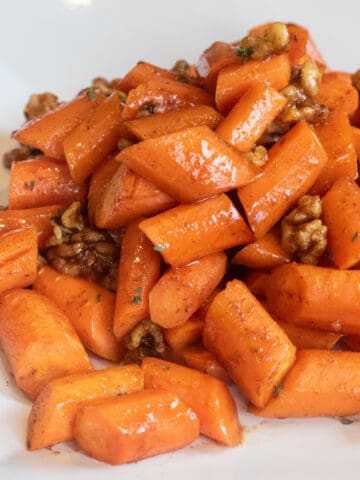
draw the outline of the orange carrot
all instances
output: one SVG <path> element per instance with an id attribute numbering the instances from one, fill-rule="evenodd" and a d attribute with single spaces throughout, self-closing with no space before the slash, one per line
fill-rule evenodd
<path id="1" fill-rule="evenodd" d="M 184 324 L 191 316 L 203 303 L 220 282 L 226 271 L 227 256 L 222 252 L 218 252 L 211 255 L 204 256 L 198 260 L 186 265 L 178 267 L 170 267 L 151 290 L 149 298 L 150 314 L 152 321 L 158 324 L 164 328 L 171 328 Z"/>
<path id="2" fill-rule="evenodd" d="M 72 179 L 68 168 L 66 164 L 59 164 L 45 157 L 42 157 L 29 160 L 16 162 L 12 163 L 9 188 L 9 209 L 15 209 L 15 210 L 60 204 L 67 206 L 74 201 L 84 201 L 86 194 L 86 189 L 85 184 L 77 184 Z"/>
<path id="3" fill-rule="evenodd" d="M 292 66 L 298 65 L 303 63 L 307 58 L 314 60 L 321 66 L 326 69 L 327 67 L 326 63 L 316 46 L 307 29 L 301 26 L 292 23 L 288 23 L 287 26 L 290 41 L 289 58 Z"/>
<path id="4" fill-rule="evenodd" d="M 287 322 L 277 320 L 277 322 L 284 331 L 294 345 L 299 349 L 313 348 L 320 349 L 327 349 L 329 350 L 333 348 L 342 336 L 341 334 L 323 331 L 316 329 L 312 329 L 300 326 Z"/>
<path id="5" fill-rule="evenodd" d="M 360 262 L 360 188 L 351 178 L 340 178 L 325 195 L 322 202 L 322 219 L 328 230 L 327 234 L 328 246 L 332 253 L 334 264 L 339 268 L 350 268 L 356 265 Z"/>
<path id="6" fill-rule="evenodd" d="M 199 203 L 179 206 L 141 222 L 140 228 L 161 253 L 165 261 L 172 265 L 182 265 L 209 254 L 218 252 L 234 246 L 249 243 L 253 240 L 253 235 L 240 214 L 227 196 L 223 194 Z"/>
<path id="7" fill-rule="evenodd" d="M 360 352 L 360 335 L 347 335 L 343 337 L 343 340 L 348 349 L 354 352 Z"/>
<path id="8" fill-rule="evenodd" d="M 356 154 L 358 160 L 360 160 L 360 128 L 354 127 L 352 125 L 351 129 L 353 137 L 354 146 Z"/>
<path id="9" fill-rule="evenodd" d="M 259 416 L 283 418 L 290 417 L 339 416 L 345 416 L 359 413 L 360 407 L 360 392 L 358 386 L 360 382 L 360 354 L 352 352 L 320 350 L 300 350 L 297 355 L 297 359 L 294 366 L 285 379 L 278 391 L 278 395 L 270 400 L 268 404 L 262 408 L 251 407 L 250 412 Z"/>
<path id="10" fill-rule="evenodd" d="M 170 111 L 165 113 L 153 115 L 128 121 L 124 123 L 124 127 L 133 135 L 140 140 L 145 140 L 176 132 L 187 128 L 204 125 L 208 126 L 211 129 L 215 129 L 221 118 L 221 116 L 216 110 L 209 106 L 205 105 L 198 105 L 193 107 L 188 108 L 177 111 Z"/>
<path id="11" fill-rule="evenodd" d="M 187 366 L 191 368 L 213 376 L 224 382 L 229 382 L 230 378 L 226 371 L 218 362 L 213 354 L 207 350 L 201 345 L 194 345 L 188 347 L 181 351 L 181 356 L 185 362 Z"/>
<path id="12" fill-rule="evenodd" d="M 114 315 L 115 299 L 115 294 L 97 284 L 79 277 L 72 277 L 59 273 L 46 265 L 39 270 L 38 275 L 34 283 L 33 288 L 44 295 L 55 303 L 68 317 L 80 338 L 86 348 L 103 358 L 114 361 L 118 361 L 123 353 L 122 348 L 117 342 L 113 334 L 112 329 Z"/>
<path id="13" fill-rule="evenodd" d="M 108 185 L 119 166 L 118 162 L 115 159 L 115 155 L 109 155 L 105 161 L 101 163 L 91 176 L 91 179 L 88 193 L 87 212 L 88 218 L 90 223 L 94 226 L 95 220 L 95 213 L 100 201 L 103 197 Z"/>
<path id="14" fill-rule="evenodd" d="M 216 41 L 207 49 L 201 55 L 197 65 L 197 70 L 200 76 L 204 79 L 204 83 L 207 90 L 211 91 L 211 92 L 215 90 L 217 78 L 220 70 L 227 66 L 234 64 L 242 64 L 242 58 L 236 55 L 236 49 L 232 44 Z"/>
<path id="15" fill-rule="evenodd" d="M 360 282 L 360 271 L 351 270 L 347 271 L 301 264 L 292 263 L 277 267 L 271 271 L 269 280 L 266 284 L 266 302 L 270 310 L 280 320 L 306 327 L 319 329 L 339 333 L 360 334 L 360 326 L 359 322 L 360 304 L 353 299 L 357 299 Z"/>
<path id="16" fill-rule="evenodd" d="M 89 359 L 78 337 L 68 319 L 50 300 L 35 291 L 16 288 L 3 293 L 0 297 L 0 344 L 9 363 L 17 385 L 33 400 L 46 384 L 53 379 L 72 373 L 78 373 L 90 370 L 91 366 Z"/>
<path id="17" fill-rule="evenodd" d="M 138 391 L 143 389 L 144 380 L 141 368 L 135 365 L 120 366 L 79 374 L 68 375 L 51 381 L 47 384 L 37 397 L 32 407 L 28 422 L 28 450 L 35 450 L 48 447 L 57 443 L 73 439 L 74 433 L 74 426 L 77 407 L 88 400 L 118 396 Z"/>
<path id="18" fill-rule="evenodd" d="M 287 102 L 286 98 L 271 87 L 267 86 L 260 82 L 253 82 L 248 87 L 224 120 L 220 123 L 216 130 L 217 134 L 241 152 L 245 152 L 249 151 L 264 132 L 268 128 Z"/>
<path id="19" fill-rule="evenodd" d="M 198 105 L 212 105 L 213 103 L 211 96 L 201 88 L 174 80 L 157 77 L 139 85 L 129 92 L 122 115 L 123 120 L 131 120 L 135 118 L 142 112 L 157 113 L 164 113 L 169 111 L 178 110 Z"/>
<path id="20" fill-rule="evenodd" d="M 137 87 L 141 84 L 150 80 L 161 77 L 162 78 L 172 79 L 176 80 L 178 76 L 176 73 L 159 67 L 155 65 L 146 62 L 140 61 L 119 81 L 117 85 L 117 89 L 121 90 L 127 93 L 131 90 Z"/>
<path id="21" fill-rule="evenodd" d="M 326 120 L 315 127 L 315 132 L 324 148 L 327 154 L 328 159 L 317 179 L 311 188 L 309 193 L 313 195 L 324 195 L 334 182 L 341 177 L 348 177 L 354 179 L 358 177 L 357 164 L 357 160 L 352 129 L 347 116 L 342 110 L 330 114 Z"/>
<path id="22" fill-rule="evenodd" d="M 170 328 L 164 329 L 163 332 L 164 338 L 166 342 L 169 346 L 173 352 L 178 353 L 193 344 L 197 341 L 201 339 L 203 330 L 204 322 L 195 316 L 191 316 L 186 322 L 180 325 Z"/>
<path id="23" fill-rule="evenodd" d="M 161 191 L 156 186 L 130 170 L 123 164 L 116 162 L 118 166 L 108 183 L 103 186 L 102 192 L 99 197 L 95 211 L 95 223 L 97 227 L 111 229 L 118 228 L 127 224 L 141 217 L 154 215 L 167 209 L 173 207 L 176 203 L 168 194 Z"/>
<path id="24" fill-rule="evenodd" d="M 240 65 L 231 65 L 222 69 L 219 73 L 217 80 L 215 99 L 218 110 L 222 113 L 226 113 L 230 110 L 253 81 L 258 81 L 270 86 L 277 90 L 280 90 L 287 86 L 290 80 L 290 62 L 287 54 L 283 54 L 270 57 L 269 59 L 263 61 L 251 60 Z"/>
<path id="25" fill-rule="evenodd" d="M 193 411 L 173 394 L 162 390 L 145 390 L 113 399 L 107 399 L 94 402 L 79 407 L 76 417 L 75 426 L 75 438 L 83 450 L 98 460 L 116 465 L 134 461 L 182 448 L 196 439 L 199 434 L 199 420 Z"/>
<path id="26" fill-rule="evenodd" d="M 206 126 L 199 126 L 144 141 L 125 149 L 117 156 L 117 160 L 121 162 L 156 185 L 177 200 L 184 203 L 191 202 L 218 194 L 249 183 L 259 175 L 260 170 L 239 153 L 229 146 Z"/>
<path id="27" fill-rule="evenodd" d="M 215 297 L 208 311 L 203 332 L 203 339 L 205 347 L 214 353 L 241 391 L 257 406 L 264 406 L 273 394 L 277 386 L 295 361 L 295 348 L 283 331 L 251 293 L 243 282 L 236 280 L 227 283 L 226 288 Z"/>
<path id="28" fill-rule="evenodd" d="M 32 227 L 36 229 L 38 240 L 38 245 L 40 249 L 45 245 L 46 241 L 53 233 L 53 227 L 51 223 L 51 218 L 59 214 L 64 208 L 60 205 L 52 205 L 48 206 L 18 210 L 0 210 L 0 235 L 13 230 L 17 230 Z"/>
<path id="29" fill-rule="evenodd" d="M 219 294 L 220 288 L 218 285 L 206 299 L 199 308 L 196 312 L 196 317 L 203 321 L 205 321 L 206 315 L 210 305 L 215 296 L 216 296 L 218 292 Z"/>
<path id="30" fill-rule="evenodd" d="M 142 367 L 144 374 L 145 388 L 164 389 L 178 395 L 181 400 L 188 404 L 198 417 L 200 422 L 200 433 L 228 446 L 235 446 L 241 442 L 242 438 L 241 429 L 238 420 L 237 412 L 235 403 L 230 393 L 224 383 L 211 376 L 195 370 L 169 362 L 154 358 L 148 357 L 142 361 Z"/>
<path id="31" fill-rule="evenodd" d="M 138 222 L 133 222 L 127 226 L 125 234 L 122 243 L 117 287 L 116 302 L 113 330 L 116 337 L 121 340 L 135 327 L 137 323 L 149 316 L 149 293 L 160 277 L 161 267 L 161 258 L 158 252 L 154 250 L 152 245 L 139 228 Z"/>
<path id="32" fill-rule="evenodd" d="M 93 100 L 86 94 L 82 94 L 77 97 L 68 103 L 62 104 L 57 108 L 49 112 L 40 118 L 28 122 L 21 128 L 13 133 L 13 138 L 19 142 L 41 150 L 46 155 L 55 159 L 63 159 L 64 155 L 63 142 L 66 136 L 79 124 L 94 112 L 97 107 L 103 102 L 104 98 L 102 95 L 96 94 Z"/>
<path id="33" fill-rule="evenodd" d="M 120 136 L 119 130 L 122 122 L 121 113 L 122 108 L 117 94 L 115 92 L 102 103 L 91 116 L 78 125 L 64 140 L 64 151 L 66 159 L 72 178 L 78 183 L 84 181 L 106 157 L 110 153 L 115 149 Z"/>
<path id="34" fill-rule="evenodd" d="M 239 198 L 244 208 L 250 225 L 256 237 L 261 238 L 270 230 L 293 205 L 312 186 L 326 162 L 327 155 L 311 127 L 305 122 L 299 122 L 269 150 L 269 159 L 264 169 L 263 176 L 238 191 Z"/>
<path id="35" fill-rule="evenodd" d="M 37 258 L 38 254 L 37 233 L 34 227 L 9 232 L 0 236 L 0 293 L 6 290 L 16 287 L 25 287 L 31 285 L 35 279 L 37 274 Z"/>
<path id="36" fill-rule="evenodd" d="M 244 281 L 247 286 L 253 295 L 258 298 L 265 298 L 265 292 L 266 284 L 269 280 L 269 272 L 261 271 L 249 271 L 244 277 Z"/>
<path id="37" fill-rule="evenodd" d="M 319 89 L 315 99 L 318 103 L 326 105 L 331 110 L 336 111 L 340 110 L 349 116 L 353 115 L 357 110 L 359 103 L 359 95 L 356 89 L 352 86 L 351 75 L 350 73 L 344 72 L 331 71 L 323 74 Z"/>
<path id="38" fill-rule="evenodd" d="M 246 266 L 251 268 L 264 269 L 270 269 L 281 264 L 290 262 L 291 258 L 288 252 L 285 251 L 281 244 L 280 233 L 277 229 L 272 229 L 263 237 L 253 243 L 246 246 L 236 253 L 232 260 L 232 263 Z"/>

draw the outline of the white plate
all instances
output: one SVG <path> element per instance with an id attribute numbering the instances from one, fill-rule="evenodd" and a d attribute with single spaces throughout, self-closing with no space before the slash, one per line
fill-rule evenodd
<path id="1" fill-rule="evenodd" d="M 181 0 L 175 3 L 169 1 L 51 0 L 1 0 L 0 33 L 0 152 L 4 152 L 9 146 L 8 134 L 22 123 L 22 109 L 30 93 L 48 90 L 58 94 L 63 99 L 68 99 L 99 74 L 108 77 L 120 76 L 141 58 L 169 68 L 179 57 L 195 61 L 203 49 L 216 39 L 233 40 L 240 38 L 252 26 L 271 20 L 293 21 L 308 26 L 322 52 L 332 68 L 354 70 L 360 67 L 359 40 L 360 3 L 356 1 L 257 1 Z M 125 466 L 111 467 L 91 459 L 74 449 L 74 444 L 60 445 L 50 450 L 28 453 L 25 444 L 27 417 L 31 403 L 16 389 L 4 359 L 0 357 L 0 478 L 16 480 L 32 478 L 84 480 L 122 478 L 129 480 L 168 479 L 176 480 L 205 478 L 274 480 L 285 479 L 333 479 L 358 477 L 360 465 L 360 423 L 345 426 L 335 419 L 265 421 L 246 414 L 240 404 L 240 418 L 246 429 L 245 444 L 233 449 L 224 448 L 204 439 L 181 451 Z M 0 174 L 0 203 L 4 203 L 8 173 L 1 169 Z"/>

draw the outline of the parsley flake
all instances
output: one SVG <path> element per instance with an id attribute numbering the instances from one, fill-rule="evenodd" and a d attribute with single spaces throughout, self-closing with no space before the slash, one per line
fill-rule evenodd
<path id="1" fill-rule="evenodd" d="M 153 248 L 155 251 L 160 252 L 165 248 L 161 245 L 155 245 Z"/>
<path id="2" fill-rule="evenodd" d="M 253 55 L 254 51 L 252 48 L 240 47 L 236 50 L 235 54 L 238 56 L 242 57 L 243 61 L 243 63 L 246 63 L 251 56 Z"/>
<path id="3" fill-rule="evenodd" d="M 148 114 L 154 114 L 158 106 L 155 102 L 150 102 L 150 103 L 143 105 L 143 107 L 142 109 L 148 112 L 150 113 Z"/>
<path id="4" fill-rule="evenodd" d="M 35 185 L 35 181 L 33 180 L 31 180 L 29 186 L 29 188 L 32 192 L 34 189 Z"/>
<path id="5" fill-rule="evenodd" d="M 273 398 L 276 398 L 282 393 L 283 389 L 284 388 L 282 383 L 280 383 L 276 385 L 274 389 Z"/>
<path id="6" fill-rule="evenodd" d="M 341 424 L 345 425 L 349 425 L 355 422 L 349 418 L 345 417 L 340 417 L 339 420 Z"/>
<path id="7" fill-rule="evenodd" d="M 135 290 L 135 293 L 131 301 L 132 304 L 139 304 L 142 300 L 141 293 L 143 288 L 139 287 Z"/>
<path id="8" fill-rule="evenodd" d="M 182 83 L 189 83 L 189 80 L 184 76 L 180 76 L 177 80 Z"/>
<path id="9" fill-rule="evenodd" d="M 351 241 L 354 242 L 358 239 L 359 233 L 359 231 L 356 231 L 352 237 Z"/>
<path id="10" fill-rule="evenodd" d="M 94 89 L 89 89 L 86 94 L 90 101 L 91 101 L 95 100 L 96 96 L 96 93 Z"/>
<path id="11" fill-rule="evenodd" d="M 327 252 L 329 261 L 333 263 L 334 261 L 334 255 L 332 250 L 330 249 L 329 248 Z"/>
<path id="12" fill-rule="evenodd" d="M 100 303 L 101 301 L 101 295 L 99 292 L 96 297 L 96 303 Z"/>

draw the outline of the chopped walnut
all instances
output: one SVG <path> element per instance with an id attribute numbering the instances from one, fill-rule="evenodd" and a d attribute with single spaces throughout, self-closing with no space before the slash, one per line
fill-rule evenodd
<path id="1" fill-rule="evenodd" d="M 118 83 L 119 85 L 120 79 L 116 78 L 110 81 L 109 81 L 102 77 L 97 77 L 92 80 L 92 89 L 106 96 L 110 96 L 112 93 L 116 92 L 119 97 L 121 103 L 125 105 L 127 94 L 117 88 Z"/>
<path id="2" fill-rule="evenodd" d="M 269 27 L 262 36 L 250 34 L 243 38 L 240 42 L 238 51 L 240 56 L 243 56 L 244 60 L 245 60 L 249 57 L 256 60 L 263 60 L 270 56 L 283 53 L 289 50 L 290 46 L 289 34 L 285 24 L 280 22 L 274 22 L 276 23 L 271 23 Z"/>
<path id="3" fill-rule="evenodd" d="M 360 92 L 360 69 L 359 69 L 351 76 L 353 86 Z"/>
<path id="4" fill-rule="evenodd" d="M 322 208 L 320 196 L 313 196 L 305 195 L 299 199 L 297 207 L 288 215 L 283 219 L 281 224 L 282 234 L 282 245 L 285 250 L 299 258 L 300 262 L 310 264 L 316 265 L 319 259 L 326 249 L 327 243 L 326 235 L 327 233 L 327 228 L 322 222 L 320 218 Z"/>
<path id="5" fill-rule="evenodd" d="M 24 114 L 27 120 L 32 120 L 40 117 L 59 106 L 58 97 L 50 92 L 45 92 L 41 94 L 32 94 L 29 99 L 26 105 L 24 110 Z"/>
<path id="6" fill-rule="evenodd" d="M 248 160 L 255 165 L 259 167 L 263 167 L 266 163 L 268 159 L 267 150 L 264 146 L 258 145 L 260 146 L 255 146 L 255 148 L 249 152 L 248 151 L 245 155 Z"/>
<path id="7" fill-rule="evenodd" d="M 141 320 L 131 332 L 128 337 L 126 344 L 128 351 L 124 359 L 124 363 L 140 363 L 143 358 L 150 356 L 162 357 L 166 353 L 167 349 L 165 344 L 161 327 L 150 320 Z"/>
<path id="8" fill-rule="evenodd" d="M 186 60 L 180 59 L 174 65 L 171 70 L 174 73 L 178 74 L 178 81 L 191 84 L 197 86 L 201 86 L 201 80 L 195 67 L 189 64 Z"/>
<path id="9" fill-rule="evenodd" d="M 5 168 L 10 168 L 14 161 L 20 161 L 28 159 L 42 154 L 43 153 L 39 150 L 29 147 L 25 145 L 19 144 L 19 146 L 7 152 L 3 156 L 3 164 Z"/>

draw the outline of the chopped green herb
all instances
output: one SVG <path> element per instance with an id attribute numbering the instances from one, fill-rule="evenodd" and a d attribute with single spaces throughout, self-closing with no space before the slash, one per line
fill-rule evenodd
<path id="1" fill-rule="evenodd" d="M 96 93 L 94 89 L 89 89 L 86 94 L 90 101 L 93 101 L 96 97 Z"/>
<path id="2" fill-rule="evenodd" d="M 332 250 L 330 249 L 328 249 L 327 254 L 328 254 L 328 258 L 330 262 L 334 262 L 334 255 Z"/>
<path id="3" fill-rule="evenodd" d="M 252 48 L 240 47 L 235 53 L 236 55 L 242 57 L 244 63 L 246 63 L 251 56 L 253 55 L 254 51 Z"/>
<path id="4" fill-rule="evenodd" d="M 155 251 L 160 252 L 165 248 L 161 245 L 155 245 L 153 248 Z"/>
<path id="5" fill-rule="evenodd" d="M 100 303 L 101 301 L 101 295 L 99 292 L 96 297 L 96 303 Z"/>
<path id="6" fill-rule="evenodd" d="M 160 365 L 160 368 L 164 370 L 170 370 L 170 367 L 167 365 Z"/>
<path id="7" fill-rule="evenodd" d="M 150 102 L 152 103 L 145 104 L 143 107 L 143 111 L 144 110 L 150 113 L 150 114 L 154 114 L 158 105 L 154 102 Z"/>
<path id="8" fill-rule="evenodd" d="M 184 76 L 180 76 L 177 80 L 182 83 L 189 83 L 189 80 Z"/>
<path id="9" fill-rule="evenodd" d="M 142 290 L 141 286 L 140 288 L 139 286 L 135 291 L 134 295 L 131 301 L 132 304 L 139 304 L 142 300 L 141 294 Z"/>
<path id="10" fill-rule="evenodd" d="M 340 417 L 339 420 L 341 424 L 345 425 L 349 425 L 355 422 L 349 418 L 345 417 Z"/>
<path id="11" fill-rule="evenodd" d="M 35 181 L 33 180 L 31 180 L 29 186 L 29 187 L 31 191 L 34 190 L 35 185 Z"/>
<path id="12" fill-rule="evenodd" d="M 358 239 L 359 233 L 359 231 L 356 231 L 352 237 L 351 241 L 354 242 Z"/>
<path id="13" fill-rule="evenodd" d="M 276 398 L 282 393 L 283 389 L 283 385 L 284 384 L 280 383 L 276 385 L 274 389 L 273 397 Z"/>

